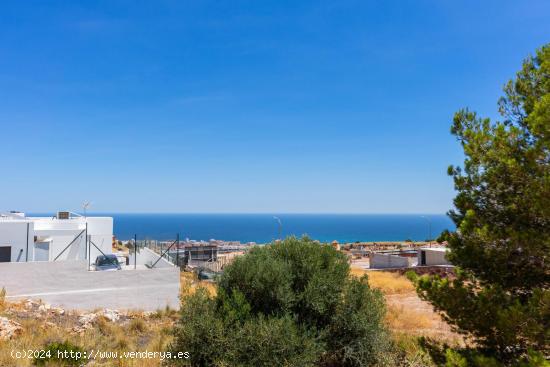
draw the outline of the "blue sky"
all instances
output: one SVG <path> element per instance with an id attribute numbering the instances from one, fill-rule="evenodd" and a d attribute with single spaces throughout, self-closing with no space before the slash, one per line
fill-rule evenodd
<path id="1" fill-rule="evenodd" d="M 2 148 L 0 190 L 0 209 L 32 211 L 78 210 L 83 200 L 93 201 L 93 211 L 140 212 L 253 212 L 444 213 L 452 206 L 453 182 L 446 174 L 447 165 L 461 162 L 461 150 L 449 132 L 453 112 L 465 105 L 491 118 L 496 116 L 496 104 L 503 84 L 517 72 L 523 58 L 550 39 L 550 3 L 546 1 L 230 1 L 177 1 L 127 2 L 110 0 L 83 2 L 14 2 L 3 4 L 0 19 L 0 134 Z"/>

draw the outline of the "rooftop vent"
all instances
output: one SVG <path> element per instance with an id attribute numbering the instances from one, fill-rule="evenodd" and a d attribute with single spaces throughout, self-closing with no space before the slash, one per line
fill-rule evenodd
<path id="1" fill-rule="evenodd" d="M 70 217 L 70 213 L 67 211 L 59 211 L 57 214 L 57 219 L 69 219 Z"/>

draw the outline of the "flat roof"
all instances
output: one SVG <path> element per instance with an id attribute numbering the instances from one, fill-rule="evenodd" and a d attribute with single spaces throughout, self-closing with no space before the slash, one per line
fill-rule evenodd
<path id="1" fill-rule="evenodd" d="M 10 216 L 0 216 L 0 221 L 5 222 L 34 222 L 38 221 L 59 222 L 71 222 L 84 221 L 87 219 L 93 220 L 94 219 L 112 219 L 112 217 L 102 216 L 73 217 L 66 219 L 60 219 L 54 216 L 43 216 L 39 217 L 29 216 L 22 217 Z"/>

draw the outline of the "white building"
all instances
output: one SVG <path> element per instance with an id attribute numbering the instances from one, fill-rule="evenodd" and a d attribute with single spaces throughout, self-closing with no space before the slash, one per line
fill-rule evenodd
<path id="1" fill-rule="evenodd" d="M 375 269 L 394 268 L 405 268 L 417 265 L 416 262 L 417 255 L 415 251 L 409 250 L 397 250 L 393 251 L 369 252 L 369 268 Z"/>
<path id="2" fill-rule="evenodd" d="M 448 265 L 451 265 L 449 261 L 445 258 L 449 248 L 443 247 L 424 247 L 419 249 L 418 250 L 418 266 Z"/>
<path id="3" fill-rule="evenodd" d="M 0 262 L 21 262 L 75 260 L 81 260 L 90 258 L 92 263 L 101 252 L 107 254 L 112 253 L 113 217 L 85 217 L 66 212 L 59 212 L 55 217 L 27 217 L 24 213 L 14 212 L 7 214 L 0 214 Z"/>
<path id="4" fill-rule="evenodd" d="M 373 269 L 396 268 L 405 268 L 410 266 L 409 262 L 409 258 L 400 256 L 395 254 L 383 253 L 369 253 L 369 267 Z"/>

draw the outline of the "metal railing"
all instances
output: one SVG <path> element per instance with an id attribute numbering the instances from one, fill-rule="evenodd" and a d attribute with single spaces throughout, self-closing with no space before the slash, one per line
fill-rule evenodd
<path id="1" fill-rule="evenodd" d="M 211 245 L 207 243 L 198 243 L 195 241 L 190 242 L 186 241 L 182 242 L 178 233 L 175 240 L 160 240 L 146 239 L 138 240 L 135 234 L 133 242 L 129 245 L 130 249 L 130 254 L 134 254 L 134 268 L 136 268 L 136 264 L 138 257 L 145 247 L 156 255 L 154 259 L 150 260 L 150 254 L 144 255 L 147 263 L 139 262 L 151 269 L 157 267 L 162 259 L 172 265 L 181 269 L 189 265 L 193 267 L 204 267 L 216 271 L 220 271 L 227 262 L 225 258 L 220 258 L 217 246 Z"/>
<path id="2" fill-rule="evenodd" d="M 175 240 L 164 241 L 147 239 L 138 240 L 136 235 L 131 246 L 129 246 L 130 250 L 130 254 L 134 254 L 134 268 L 136 268 L 137 259 L 140 253 L 146 248 L 156 254 L 158 258 L 149 264 L 144 264 L 149 268 L 154 268 L 160 261 L 162 259 L 174 266 L 180 267 L 184 265 L 182 259 L 183 252 L 180 253 L 179 245 L 180 243 L 178 234 Z"/>

